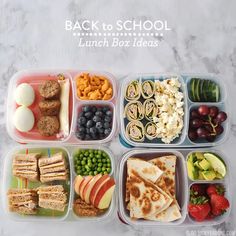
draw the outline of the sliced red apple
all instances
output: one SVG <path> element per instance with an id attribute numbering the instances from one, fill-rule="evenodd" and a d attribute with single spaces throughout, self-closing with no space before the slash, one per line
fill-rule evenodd
<path id="1" fill-rule="evenodd" d="M 104 183 L 110 179 L 109 175 L 107 174 L 105 175 L 103 175 L 94 185 L 90 193 L 89 200 L 89 202 L 93 205 L 94 205 L 94 201 L 97 193 Z"/>
<path id="2" fill-rule="evenodd" d="M 80 186 L 84 179 L 81 175 L 80 175 L 76 176 L 76 178 L 74 180 L 74 188 L 75 192 L 79 195 Z"/>
<path id="3" fill-rule="evenodd" d="M 93 177 L 94 176 L 85 176 L 84 179 L 80 185 L 79 190 L 79 194 L 82 200 L 83 199 L 84 201 L 83 196 L 83 191 L 86 186 L 90 181 Z"/>
<path id="4" fill-rule="evenodd" d="M 107 209 L 109 206 L 112 199 L 112 197 L 115 187 L 115 182 L 113 178 L 110 178 L 109 180 L 102 184 L 102 185 L 98 191 L 95 197 L 94 204 L 94 206 L 100 209 Z"/>
<path id="5" fill-rule="evenodd" d="M 90 194 L 92 189 L 97 182 L 102 176 L 103 175 L 99 174 L 95 176 L 94 176 L 85 187 L 83 191 L 83 199 L 84 199 L 86 203 L 90 203 L 89 200 Z"/>

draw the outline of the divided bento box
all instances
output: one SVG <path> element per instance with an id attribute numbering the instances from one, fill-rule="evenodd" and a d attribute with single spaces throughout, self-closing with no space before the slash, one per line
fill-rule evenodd
<path id="1" fill-rule="evenodd" d="M 83 201 L 80 209 L 75 203 L 79 197 L 75 188 L 77 188 L 75 184 L 78 168 L 78 161 L 75 156 L 79 153 L 84 153 L 89 158 L 85 153 L 103 153 L 106 159 L 109 159 L 109 165 L 110 171 L 106 175 L 100 171 L 100 177 L 111 179 L 115 176 L 115 163 L 113 154 L 108 148 L 93 146 L 67 146 L 63 147 L 47 146 L 30 146 L 19 146 L 10 151 L 5 158 L 2 183 L 2 199 L 5 212 L 10 219 L 17 221 L 74 221 L 78 222 L 87 221 L 97 222 L 111 220 L 114 215 L 116 198 L 114 193 L 110 202 L 108 203 L 108 207 L 103 209 L 96 215 L 90 213 L 91 205 L 87 208 Z M 91 189 L 92 182 L 84 184 L 84 192 L 89 194 L 95 190 L 96 201 L 101 202 L 109 188 L 104 185 L 99 184 L 99 177 Z M 49 168 L 59 167 L 59 161 L 61 166 L 61 159 L 62 155 L 64 159 L 67 177 L 58 179 L 57 173 L 63 173 L 58 169 L 54 169 L 55 173 L 52 178 L 52 173 Z M 36 158 L 38 162 L 37 166 L 38 170 L 38 175 L 35 174 L 35 169 L 30 169 L 33 165 L 36 155 L 41 155 Z M 77 215 L 78 209 L 82 211 L 84 210 L 83 214 L 88 214 L 87 216 Z M 49 162 L 56 157 L 56 162 Z M 25 201 L 25 208 L 21 201 Z M 86 173 L 81 173 L 81 176 L 85 176 Z M 48 168 L 42 163 L 48 164 Z M 50 177 L 52 179 L 46 179 Z"/>
<path id="2" fill-rule="evenodd" d="M 232 204 L 230 184 L 230 168 L 223 153 L 221 151 L 210 149 L 190 149 L 186 150 L 182 149 L 177 150 L 135 149 L 125 153 L 122 158 L 119 165 L 119 202 L 118 206 L 120 219 L 127 224 L 135 228 L 156 227 L 169 226 L 167 227 L 186 226 L 210 226 L 219 224 L 225 221 L 229 216 Z M 203 195 L 208 199 L 208 203 L 212 204 L 207 188 L 213 186 L 222 186 L 224 190 L 224 197 L 228 200 L 229 204 L 227 210 L 217 216 L 209 218 L 205 216 L 204 220 L 199 221 L 192 217 L 189 212 L 190 198 L 200 199 Z M 191 179 L 190 173 L 191 171 L 188 166 L 188 159 L 197 153 L 204 154 L 212 154 L 225 165 L 227 171 L 221 179 L 207 180 L 202 178 Z M 163 200 L 161 195 L 167 193 L 173 200 L 171 204 L 166 208 L 162 208 L 162 205 L 155 205 Z M 152 163 L 163 171 L 162 176 L 154 183 L 154 176 L 159 172 L 148 169 Z M 199 191 L 199 196 L 196 187 L 204 189 L 204 193 Z M 160 213 L 149 215 L 154 210 L 155 213 L 160 209 Z M 205 175 L 209 171 L 203 171 Z M 212 214 L 208 208 L 209 214 Z"/>
<path id="3" fill-rule="evenodd" d="M 225 84 L 215 76 L 211 75 L 182 74 L 132 74 L 124 78 L 121 85 L 119 110 L 121 119 L 120 129 L 121 137 L 121 141 L 132 147 L 161 147 L 165 148 L 178 147 L 192 147 L 194 146 L 203 147 L 219 145 L 228 137 L 230 119 L 229 108 L 227 104 L 227 100 Z M 201 110 L 201 117 L 197 117 L 196 111 Z M 217 119 L 215 119 L 218 113 L 223 113 Z M 217 127 L 218 123 L 220 127 Z"/>
<path id="4" fill-rule="evenodd" d="M 87 71 L 40 70 L 19 71 L 11 79 L 8 88 L 6 122 L 8 134 L 16 141 L 20 143 L 67 143 L 74 144 L 81 143 L 86 144 L 101 143 L 105 143 L 111 140 L 114 136 L 116 132 L 116 93 L 117 91 L 115 79 L 111 74 L 105 72 Z M 101 117 L 97 117 L 93 120 L 97 111 L 101 113 Z M 87 112 L 82 112 L 83 108 Z M 108 110 L 108 116 L 105 115 Z M 88 126 L 85 125 L 90 121 Z M 97 128 L 95 126 L 99 122 Z"/>

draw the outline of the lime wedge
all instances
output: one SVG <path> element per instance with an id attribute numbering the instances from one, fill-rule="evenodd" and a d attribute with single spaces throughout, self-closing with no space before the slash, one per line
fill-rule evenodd
<path id="1" fill-rule="evenodd" d="M 226 171 L 226 166 L 223 160 L 219 157 L 212 153 L 204 153 L 204 156 L 206 160 L 210 163 L 215 172 L 218 172 L 223 178 L 226 174 L 227 170 Z"/>

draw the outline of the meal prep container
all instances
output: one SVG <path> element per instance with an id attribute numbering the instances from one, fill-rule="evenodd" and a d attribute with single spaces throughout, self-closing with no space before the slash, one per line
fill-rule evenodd
<path id="1" fill-rule="evenodd" d="M 206 147 L 215 146 L 223 143 L 228 136 L 229 132 L 230 124 L 230 112 L 227 101 L 226 90 L 225 84 L 219 79 L 215 76 L 211 75 L 187 74 L 154 74 L 132 74 L 124 78 L 122 82 L 119 96 L 120 98 L 119 107 L 119 111 L 121 120 L 120 129 L 121 139 L 121 143 L 122 143 L 131 147 L 148 147 L 152 148 L 157 147 L 161 148 L 184 147 Z M 127 136 L 126 131 L 126 126 L 128 123 L 128 121 L 124 114 L 124 106 L 128 103 L 125 99 L 125 93 L 127 85 L 132 81 L 137 80 L 142 82 L 146 80 L 160 80 L 160 81 L 177 76 L 181 84 L 180 90 L 184 95 L 184 126 L 181 133 L 179 137 L 174 140 L 169 144 L 166 144 L 159 139 L 155 139 L 151 140 L 146 139 L 142 142 L 136 142 L 132 140 Z M 201 105 L 216 106 L 221 110 L 226 112 L 228 116 L 227 120 L 223 124 L 224 132 L 216 138 L 215 142 L 209 142 L 205 140 L 198 140 L 194 142 L 191 141 L 188 136 L 189 125 L 190 111 L 194 108 Z M 191 78 L 208 79 L 213 81 L 217 83 L 220 87 L 221 98 L 219 102 L 192 102 L 189 96 L 189 90 L 190 82 Z M 143 123 L 146 124 L 146 121 Z"/>
<path id="2" fill-rule="evenodd" d="M 176 227 L 185 226 L 210 226 L 219 224 L 225 221 L 229 216 L 231 209 L 232 204 L 232 200 L 230 194 L 230 168 L 223 153 L 217 150 L 210 149 L 204 150 L 193 149 L 185 150 L 183 149 L 179 150 L 175 150 L 171 149 L 164 151 L 165 150 L 149 149 L 134 149 L 124 154 L 120 162 L 119 167 L 119 201 L 118 206 L 119 210 L 119 214 L 123 222 L 135 228 L 154 228 L 171 226 Z M 141 158 L 144 160 L 149 160 L 156 157 L 166 155 L 177 155 L 176 170 L 176 198 L 180 206 L 181 210 L 182 218 L 178 220 L 171 222 L 162 222 L 145 220 L 141 219 L 137 220 L 130 220 L 129 212 L 126 208 L 125 197 L 125 187 L 127 175 L 127 159 L 132 157 Z M 187 208 L 189 202 L 190 192 L 190 186 L 195 183 L 219 183 L 224 185 L 226 191 L 225 194 L 230 203 L 230 207 L 226 213 L 211 220 L 207 220 L 202 222 L 196 222 L 189 216 Z M 193 152 L 211 152 L 216 154 L 222 157 L 226 164 L 227 168 L 227 173 L 223 180 L 205 181 L 206 180 L 193 181 L 188 178 L 187 171 L 187 156 Z"/>
<path id="3" fill-rule="evenodd" d="M 72 70 L 28 70 L 24 71 L 21 71 L 15 74 L 11 79 L 8 88 L 8 94 L 6 104 L 6 121 L 7 131 L 11 138 L 20 143 L 55 143 L 78 144 L 102 144 L 108 142 L 115 136 L 117 128 L 116 113 L 116 97 L 117 90 L 115 78 L 111 74 L 104 72 Z M 39 94 L 37 90 L 38 86 L 45 80 L 43 79 L 56 78 L 57 74 L 62 74 L 69 79 L 70 83 L 69 117 L 69 123 L 70 131 L 68 136 L 64 139 L 52 137 L 46 137 L 39 135 L 37 129 L 35 128 L 37 120 L 37 115 L 39 114 L 39 110 L 36 103 L 41 99 Z M 107 105 L 112 108 L 113 112 L 113 121 L 112 130 L 108 137 L 101 140 L 89 140 L 87 141 L 81 140 L 76 137 L 77 119 L 78 113 L 83 105 L 93 105 L 100 106 Z M 20 132 L 14 127 L 12 119 L 14 112 L 17 106 L 14 99 L 14 92 L 18 84 L 23 83 L 24 82 L 29 83 L 33 87 L 35 91 L 36 97 L 34 104 L 29 107 L 33 112 L 35 116 L 36 121 L 34 127 L 31 131 L 23 133 L 24 132 Z M 77 96 L 76 83 L 76 77 L 83 73 L 88 73 L 92 75 L 105 76 L 110 82 L 113 88 L 113 95 L 111 99 L 106 101 L 100 100 L 82 100 Z"/>
<path id="4" fill-rule="evenodd" d="M 32 146 L 23 147 L 25 146 L 18 146 L 12 150 L 5 156 L 5 160 L 3 169 L 2 188 L 2 198 L 4 210 L 9 218 L 15 221 L 70 221 L 81 222 L 85 221 L 98 222 L 102 222 L 111 220 L 114 216 L 116 202 L 115 191 L 110 206 L 105 213 L 99 216 L 95 217 L 80 217 L 75 214 L 73 210 L 73 203 L 75 194 L 73 184 L 74 179 L 76 175 L 74 169 L 73 154 L 79 149 L 93 149 L 105 151 L 109 155 L 111 162 L 111 167 L 112 169 L 110 175 L 114 177 L 115 175 L 115 165 L 114 156 L 111 151 L 107 148 L 100 146 L 68 146 L 64 147 L 46 146 Z M 23 188 L 27 186 L 32 188 L 32 184 L 26 182 L 29 180 L 22 180 L 12 175 L 12 165 L 13 155 L 17 153 L 26 153 L 27 150 L 29 154 L 30 153 L 35 152 L 40 152 L 47 155 L 49 151 L 53 156 L 53 154 L 61 151 L 66 154 L 69 165 L 69 170 L 70 172 L 69 179 L 66 183 L 68 191 L 68 206 L 63 214 L 61 214 L 57 211 L 50 210 L 46 212 L 51 212 L 50 214 L 37 216 L 39 215 L 30 216 L 32 215 L 21 215 L 17 213 L 10 212 L 8 208 L 8 203 L 7 192 L 9 188 L 14 187 L 19 188 Z M 54 181 L 53 184 L 61 184 L 65 185 L 65 181 Z M 38 181 L 34 186 L 44 185 L 39 182 Z M 46 183 L 47 185 L 51 185 L 51 183 Z"/>

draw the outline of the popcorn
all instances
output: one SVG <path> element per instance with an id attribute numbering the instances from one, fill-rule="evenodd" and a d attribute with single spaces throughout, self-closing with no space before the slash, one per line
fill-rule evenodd
<path id="1" fill-rule="evenodd" d="M 180 90 L 181 84 L 177 78 L 170 78 L 172 79 L 167 79 L 163 81 L 155 81 L 155 100 L 157 104 L 159 110 L 158 117 L 154 117 L 153 122 L 155 122 L 157 126 L 157 131 L 158 135 L 157 137 L 161 139 L 164 143 L 170 143 L 181 134 L 183 127 L 183 119 L 184 113 L 183 104 L 184 106 L 183 98 L 184 98 L 183 94 Z"/>

